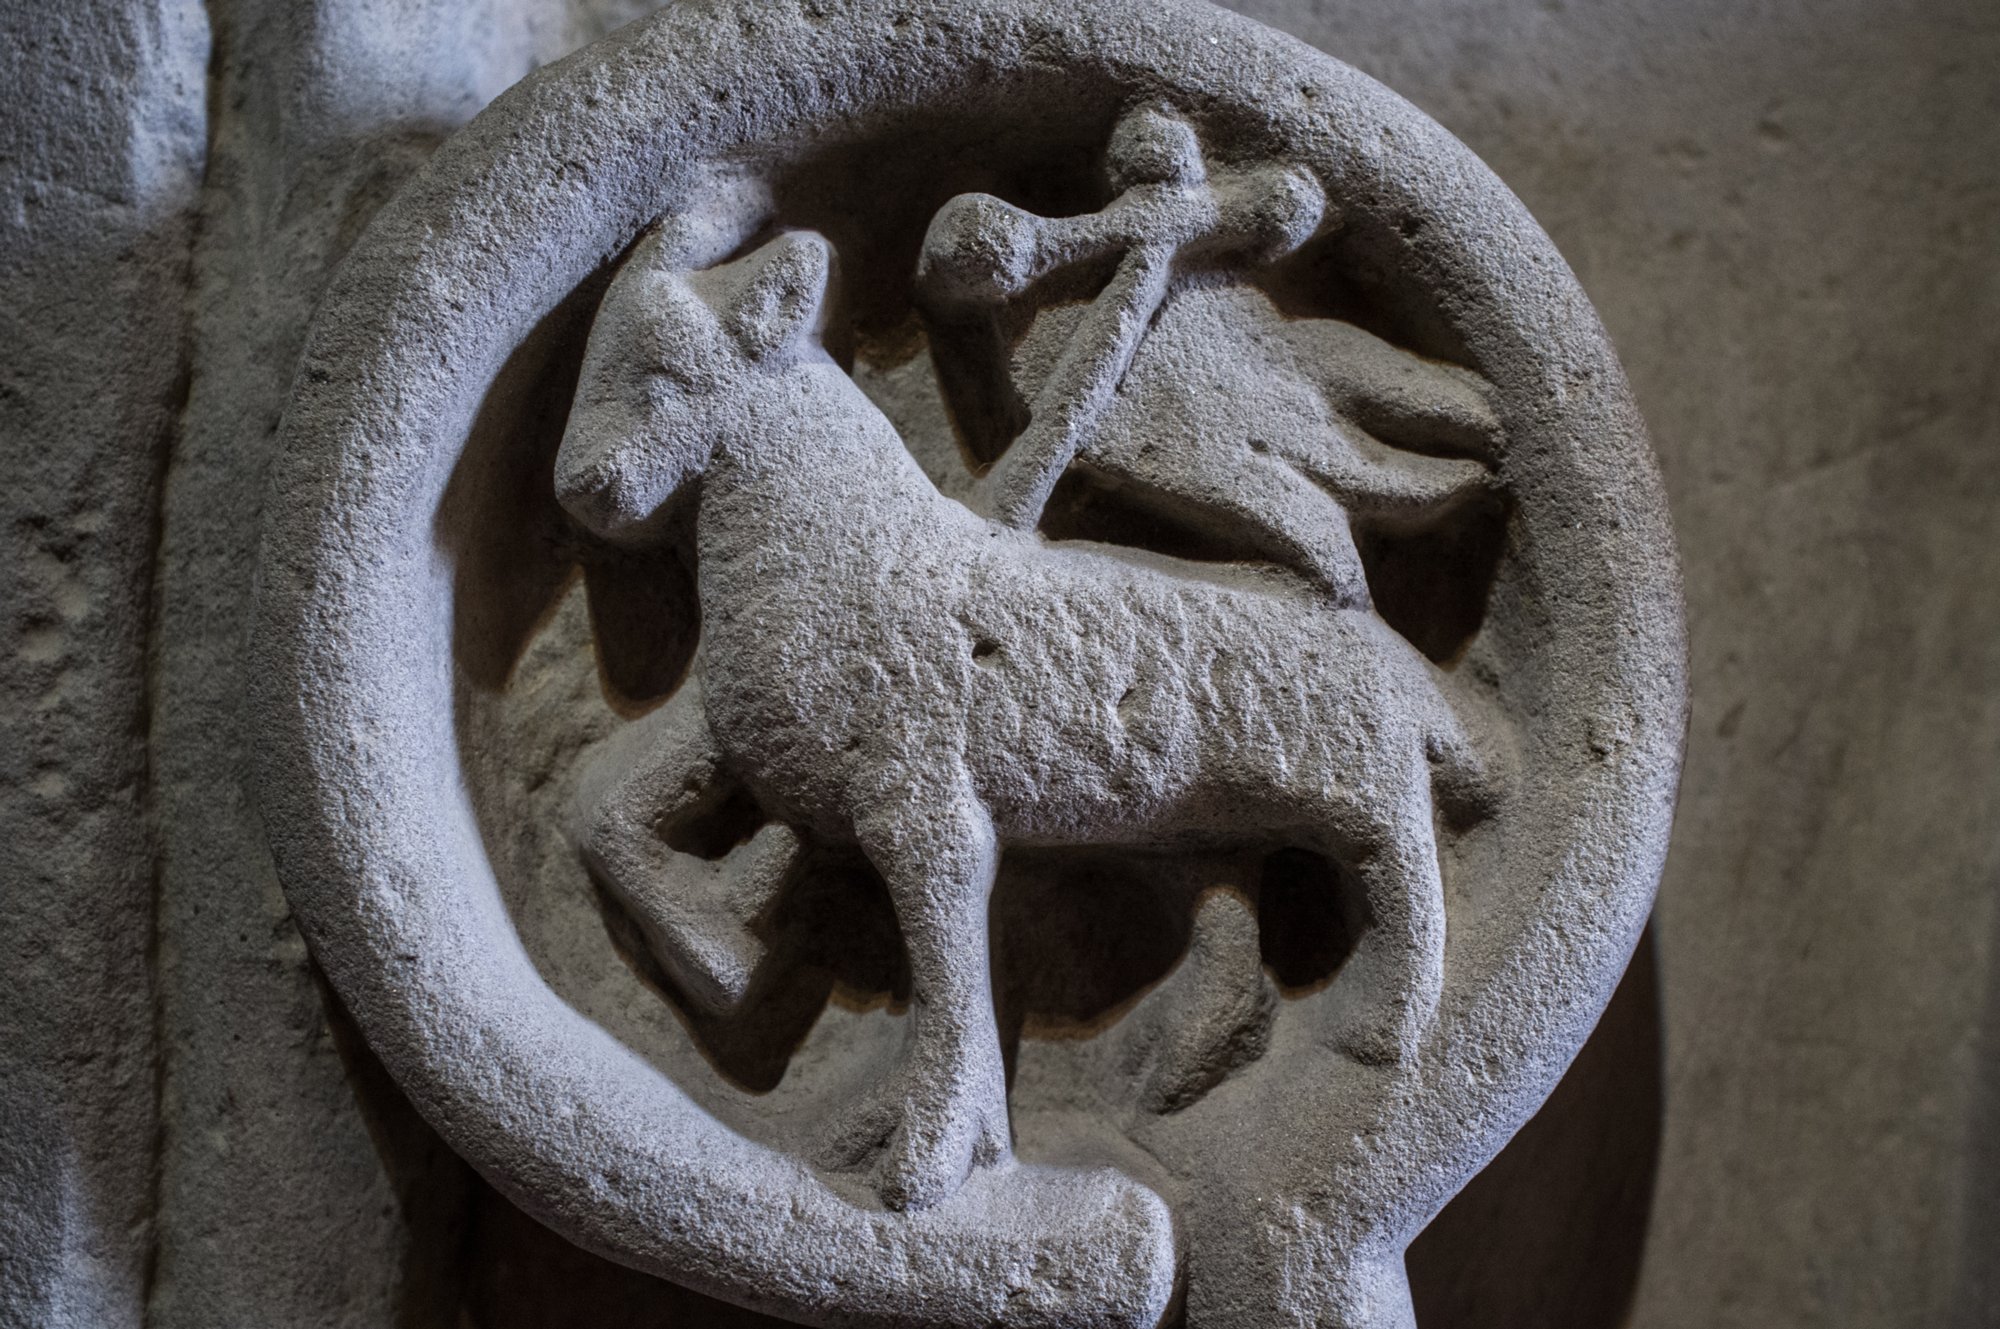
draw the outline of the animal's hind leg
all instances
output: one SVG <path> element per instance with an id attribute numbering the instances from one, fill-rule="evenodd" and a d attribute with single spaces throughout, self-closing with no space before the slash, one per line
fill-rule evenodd
<path id="1" fill-rule="evenodd" d="M 874 1095 L 844 1133 L 849 1150 L 881 1144 L 875 1167 L 877 1190 L 891 1208 L 919 1210 L 955 1193 L 973 1167 L 1001 1162 L 1011 1151 L 1004 1069 L 994 1010 L 989 957 L 989 900 L 999 857 L 990 816 L 969 788 L 949 782 L 942 787 L 903 792 L 879 803 L 856 828 L 863 849 L 885 879 L 897 912 L 910 965 L 913 1038 L 904 1066 Z"/>
<path id="2" fill-rule="evenodd" d="M 1422 806 L 1390 819 L 1344 859 L 1362 887 L 1369 921 L 1336 984 L 1334 1041 L 1358 1059 L 1375 1065 L 1410 1059 L 1436 1014 L 1442 988 L 1445 935 L 1443 891 L 1428 792 L 1408 800 Z"/>
<path id="3" fill-rule="evenodd" d="M 673 698 L 613 738 L 593 759 L 572 802 L 569 830 L 600 883 L 633 915 L 656 958 L 690 998 L 713 1011 L 722 1011 L 741 1001 L 766 950 L 749 925 L 771 901 L 802 857 L 804 846 L 795 832 L 779 823 L 764 824 L 740 844 L 733 841 L 740 828 L 722 823 L 707 845 L 687 835 L 704 822 L 726 822 L 731 811 L 762 819 L 753 806 L 731 807 L 744 797 L 723 767 L 707 721 L 699 680 L 691 678 Z"/>

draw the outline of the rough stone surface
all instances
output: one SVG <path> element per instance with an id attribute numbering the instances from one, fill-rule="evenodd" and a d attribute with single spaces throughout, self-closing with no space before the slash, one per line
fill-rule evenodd
<path id="1" fill-rule="evenodd" d="M 1413 18 L 1406 4 L 1261 0 L 1245 10 L 1335 52 L 1409 96 L 1490 162 L 1552 234 L 1610 328 L 1659 451 L 1687 569 L 1695 707 L 1680 812 L 1657 917 L 1666 1044 L 1665 1133 L 1636 1325 L 1850 1326 L 2000 1323 L 2000 1158 L 1992 1119 L 2000 1003 L 2000 601 L 1995 585 L 2000 336 L 1990 315 L 2000 297 L 2000 122 L 1991 72 L 2000 56 L 2000 11 L 1980 0 L 1820 5 L 1435 3 Z"/>
<path id="2" fill-rule="evenodd" d="M 158 481 L 185 382 L 184 304 L 193 206 L 202 168 L 205 26 L 197 4 L 0 5 L 0 169 L 7 177 L 0 217 L 0 449 L 7 474 L 0 526 L 0 986 L 0 1323 L 45 1326 L 136 1326 L 143 1310 L 153 1232 L 157 1085 L 152 972 L 154 863 L 148 816 L 146 635 L 157 538 Z"/>
<path id="3" fill-rule="evenodd" d="M 1604 336 L 1546 240 L 1477 160 L 1378 85 L 1265 29 L 1202 6 L 987 4 L 676 7 L 521 83 L 439 151 L 374 221 L 324 297 L 286 412 L 263 542 L 257 659 L 261 810 L 287 893 L 334 988 L 415 1104 L 492 1183 L 577 1242 L 716 1295 L 820 1324 L 1156 1324 L 1175 1302 L 1190 1325 L 1413 1324 L 1403 1247 L 1540 1103 L 1588 1033 L 1639 935 L 1664 849 L 1684 723 L 1678 572 L 1649 452 Z M 1149 975 L 1108 926 L 1091 953 L 1050 954 L 1067 901 L 1124 872 L 1168 921 L 1208 885 L 1254 900 L 1262 941 L 1309 951 L 1270 1002 L 1228 902 L 1203 894 L 1188 971 Z M 748 942 L 801 894 L 833 897 L 804 933 L 822 965 L 858 959 L 870 886 L 893 913 L 892 981 L 797 1006 L 783 961 Z M 1014 889 L 1046 899 L 1019 937 L 1029 1007 L 1079 967 L 1113 994 L 1088 1029 L 1058 1041 L 1001 1029 L 991 914 Z M 598 663 L 648 628 L 667 671 L 635 696 Z M 869 365 L 882 398 L 921 411 L 928 367 L 932 436 L 914 450 L 846 366 Z M 568 407 L 517 357 L 555 354 L 591 319 Z M 593 569 L 651 557 L 638 604 Z M 661 604 L 671 562 L 692 565 L 692 594 Z M 1073 465 L 1114 494 L 1063 497 Z"/>
<path id="4" fill-rule="evenodd" d="M 1606 0 L 1244 0 L 1237 6 L 1385 80 L 1481 153 L 1549 230 L 1609 324 L 1661 454 L 1689 575 L 1696 725 L 1657 927 L 1665 1002 L 1641 962 L 1552 1102 L 1426 1231 L 1409 1256 L 1422 1325 L 1621 1325 L 1648 1239 L 1637 1325 L 1988 1325 L 2000 1320 L 2000 919 L 1992 772 L 1999 739 L 1992 558 L 1996 250 L 2000 20 L 1984 0 L 1752 5 Z M 0 824 L 0 1100 L 0 1324 L 137 1324 L 151 1268 L 181 1271 L 154 1317 L 199 1324 L 774 1325 L 570 1247 L 466 1173 L 403 1103 L 290 937 L 250 811 L 238 714 L 251 678 L 240 644 L 270 431 L 324 276 L 405 172 L 515 74 L 630 16 L 593 3 L 208 6 L 224 38 L 209 52 L 195 6 L 22 3 L 0 6 L 7 74 L 0 446 L 8 543 Z M 213 473 L 179 503 L 178 623 L 152 640 L 179 655 L 177 739 L 204 743 L 166 835 L 218 874 L 179 873 L 178 1078 L 202 1112 L 168 1137 L 182 1199 L 152 1216 L 149 867 L 142 817 L 148 594 L 161 520 L 153 504 L 184 345 L 188 194 L 199 171 L 205 132 L 238 145 L 203 206 L 206 348 L 252 407 L 201 448 Z M 1140 966 L 1184 953 L 1229 999 L 1135 1030 L 1111 1057 L 1147 1104 L 1206 1093 L 1159 1030 L 1255 1057 L 1266 993 L 1238 981 L 1254 876 L 1222 861 L 1194 865 L 1180 924 L 1141 927 Z M 1083 894 L 1013 873 L 993 923 L 1003 1031 L 1025 1029 L 1030 1047 L 1092 1026 L 1103 992 L 1040 986 L 1016 939 L 1078 943 L 1163 894 L 1101 871 Z M 635 697 L 685 642 L 630 632 L 602 667 Z M 923 438 L 925 400 L 898 392 L 888 356 L 856 376 L 908 438 Z M 634 556 L 592 568 L 591 586 L 673 585 L 677 565 Z M 575 372 L 529 348 L 509 370 L 523 404 Z M 1061 516 L 1103 517 L 1102 486 L 1064 492 Z M 1087 899 L 1097 911 L 1051 939 L 1044 921 Z M 841 981 L 894 989 L 880 963 Z M 264 1074 L 291 1075 L 297 1100 L 258 1087 Z M 593 297 L 557 337 L 580 346 Z M 1653 1179 L 1661 1103 L 1668 1139 Z"/>
<path id="5" fill-rule="evenodd" d="M 383 1323 L 399 1315 L 435 1318 L 460 1295 L 448 1252 L 463 1218 L 463 1170 L 395 1105 L 371 1101 L 327 1005 L 272 872 L 245 778 L 254 745 L 244 718 L 249 597 L 268 458 L 308 317 L 332 268 L 381 204 L 442 137 L 535 65 L 603 29 L 589 13 L 497 1 L 453 6 L 214 4 L 210 156 L 191 310 L 195 369 L 164 489 L 152 745 L 161 831 L 158 913 L 165 1108 L 158 1198 L 161 1229 L 151 1319 L 165 1325 Z M 296 1218 L 308 1195 L 317 1221 Z"/>

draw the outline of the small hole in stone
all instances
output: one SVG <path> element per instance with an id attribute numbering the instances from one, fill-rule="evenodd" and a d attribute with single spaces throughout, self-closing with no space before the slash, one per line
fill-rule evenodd
<path id="1" fill-rule="evenodd" d="M 761 808 L 746 790 L 734 788 L 702 800 L 695 808 L 663 822 L 659 828 L 660 837 L 672 849 L 711 861 L 719 860 L 750 839 L 767 820 Z"/>
<path id="2" fill-rule="evenodd" d="M 974 662 L 984 662 L 989 660 L 1001 650 L 1001 644 L 992 638 L 982 637 L 975 641 L 971 653 Z"/>

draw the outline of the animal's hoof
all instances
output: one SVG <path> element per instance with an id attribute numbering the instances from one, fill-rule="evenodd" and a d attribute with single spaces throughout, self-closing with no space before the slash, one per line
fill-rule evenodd
<path id="1" fill-rule="evenodd" d="M 797 832 L 778 822 L 761 827 L 749 841 L 714 861 L 660 847 L 658 857 L 636 871 L 599 870 L 601 876 L 637 920 L 653 955 L 691 1001 L 711 1014 L 726 1014 L 741 1005 L 767 955 L 767 947 L 753 927 L 785 885 L 806 850 Z"/>
<path id="2" fill-rule="evenodd" d="M 1333 1041 L 1342 1051 L 1365 1065 L 1389 1067 L 1414 1059 L 1423 1028 L 1413 1002 L 1404 994 L 1389 995 L 1382 990 L 1385 984 L 1366 982 L 1364 974 L 1353 974 L 1351 961 L 1349 974 L 1343 974 L 1340 982 L 1352 982 L 1358 994 L 1341 1008 L 1334 1024 Z"/>
<path id="3" fill-rule="evenodd" d="M 970 1174 L 972 1164 L 969 1149 L 953 1147 L 957 1141 L 926 1141 L 914 1138 L 907 1124 L 895 1134 L 873 1172 L 873 1185 L 885 1206 L 894 1211 L 919 1211 L 933 1207 L 956 1192 Z"/>
<path id="4" fill-rule="evenodd" d="M 949 1199 L 966 1181 L 974 1167 L 993 1166 L 1011 1155 L 1010 1131 L 1004 1119 L 995 1124 L 985 1112 L 968 1119 L 962 1116 L 933 1123 L 914 1115 L 906 1116 L 891 1138 L 874 1168 L 874 1187 L 885 1205 L 894 1211 L 920 1211 Z"/>
<path id="5" fill-rule="evenodd" d="M 739 920 L 688 911 L 671 916 L 643 915 L 640 924 L 651 953 L 693 1003 L 713 1015 L 726 1014 L 740 1007 L 769 950 L 764 942 Z"/>
<path id="6" fill-rule="evenodd" d="M 957 1192 L 975 1167 L 998 1165 L 1011 1157 L 1011 1133 L 1002 1085 L 991 1095 L 972 1095 L 944 1080 L 922 1078 L 908 1070 L 869 1098 L 831 1130 L 820 1153 L 828 1165 L 839 1170 L 866 1170 L 871 1185 L 887 1208 L 898 1211 L 919 1211 L 940 1204 Z"/>

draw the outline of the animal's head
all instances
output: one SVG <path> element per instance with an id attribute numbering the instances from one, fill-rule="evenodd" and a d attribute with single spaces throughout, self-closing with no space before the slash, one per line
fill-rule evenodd
<path id="1" fill-rule="evenodd" d="M 696 272 L 679 269 L 657 234 L 641 241 L 607 290 L 588 340 L 581 375 L 555 468 L 555 493 L 568 511 L 594 533 L 619 542 L 643 538 L 652 519 L 681 487 L 698 476 L 719 448 L 758 429 L 758 397 L 801 360 L 825 357 L 816 338 L 832 268 L 827 240 L 811 232 L 787 232 L 740 259 Z"/>

